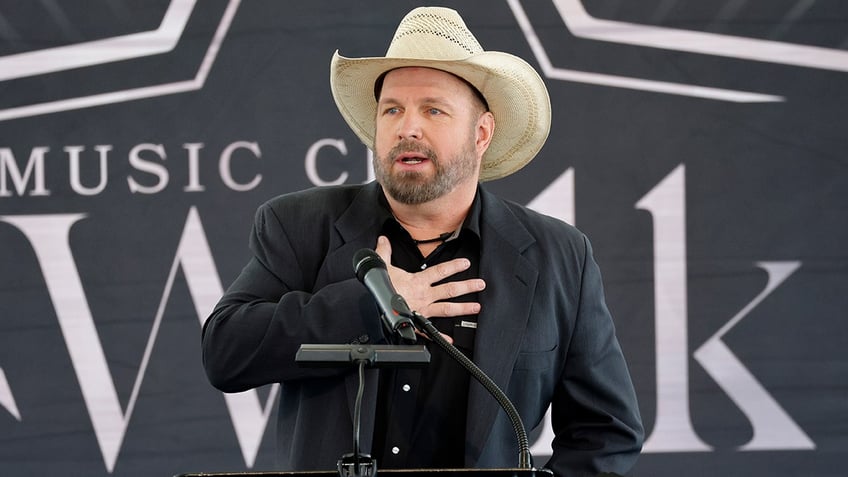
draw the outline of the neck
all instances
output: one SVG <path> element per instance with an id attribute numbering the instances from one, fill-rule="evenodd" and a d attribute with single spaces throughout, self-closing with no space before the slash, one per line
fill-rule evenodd
<path id="1" fill-rule="evenodd" d="M 405 227 L 415 240 L 427 240 L 445 233 L 454 231 L 461 226 L 470 209 L 476 193 L 476 182 L 473 187 L 458 188 L 451 192 L 437 199 L 421 204 L 412 205 L 401 203 L 386 195 L 389 205 L 396 219 Z"/>

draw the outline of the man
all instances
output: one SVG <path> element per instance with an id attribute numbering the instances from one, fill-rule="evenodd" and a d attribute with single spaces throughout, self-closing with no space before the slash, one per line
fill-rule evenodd
<path id="1" fill-rule="evenodd" d="M 587 239 L 573 227 L 490 195 L 478 183 L 508 175 L 528 163 L 542 147 L 550 127 L 550 103 L 542 79 L 525 61 L 505 53 L 484 51 L 456 12 L 442 8 L 417 8 L 403 19 L 384 58 L 348 59 L 335 54 L 331 64 L 331 88 L 339 110 L 353 130 L 374 152 L 375 183 L 306 190 L 274 198 L 258 210 L 250 244 L 254 256 L 211 314 L 203 330 L 203 362 L 213 385 L 228 393 L 276 382 L 282 383 L 277 427 L 280 465 L 289 470 L 333 469 L 341 456 L 352 450 L 352 412 L 358 379 L 353 369 L 312 369 L 296 365 L 294 358 L 300 344 L 386 343 L 386 337 L 374 299 L 354 275 L 351 258 L 362 247 L 373 247 L 387 264 L 391 282 L 414 310 L 431 319 L 443 334 L 479 366 L 510 396 L 528 429 L 537 426 L 552 405 L 553 453 L 547 466 L 560 476 L 595 475 L 600 472 L 627 473 L 640 453 L 643 432 L 633 387 L 605 303 L 601 278 Z M 368 370 L 361 433 L 362 451 L 376 456 L 379 468 L 459 468 L 516 467 L 518 446 L 511 425 L 495 400 L 437 347 L 425 339 L 433 358 L 425 369 Z"/>

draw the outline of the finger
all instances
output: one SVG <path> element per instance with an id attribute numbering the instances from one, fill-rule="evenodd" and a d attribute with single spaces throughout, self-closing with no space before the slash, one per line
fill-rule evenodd
<path id="1" fill-rule="evenodd" d="M 425 277 L 432 284 L 440 281 L 451 276 L 468 269 L 471 265 L 470 260 L 463 258 L 458 258 L 432 266 L 421 272 L 422 277 Z"/>
<path id="2" fill-rule="evenodd" d="M 481 309 L 481 305 L 476 302 L 465 303 L 443 302 L 436 302 L 438 303 L 433 303 L 427 307 L 425 316 L 432 317 L 451 317 L 469 315 L 474 315 L 479 313 Z"/>
<path id="3" fill-rule="evenodd" d="M 375 251 L 387 265 L 391 263 L 391 254 L 392 252 L 391 245 L 387 237 L 380 235 L 378 238 L 376 247 Z"/>
<path id="4" fill-rule="evenodd" d="M 435 295 L 435 301 L 458 297 L 464 295 L 481 291 L 487 286 L 483 279 L 475 278 L 477 279 L 471 279 L 444 283 L 440 285 L 431 288 Z"/>

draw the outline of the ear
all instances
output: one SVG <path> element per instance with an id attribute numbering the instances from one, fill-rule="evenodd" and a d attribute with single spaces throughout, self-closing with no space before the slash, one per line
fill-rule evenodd
<path id="1" fill-rule="evenodd" d="M 490 145 L 493 135 L 495 127 L 494 115 L 490 111 L 486 111 L 478 117 L 476 128 L 476 146 L 479 157 L 482 157 Z"/>

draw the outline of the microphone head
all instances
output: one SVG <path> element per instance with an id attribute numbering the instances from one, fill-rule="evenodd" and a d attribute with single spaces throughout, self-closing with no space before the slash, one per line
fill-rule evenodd
<path id="1" fill-rule="evenodd" d="M 356 252 L 353 257 L 353 266 L 355 274 L 360 281 L 363 281 L 367 272 L 375 268 L 379 268 L 386 269 L 386 264 L 376 252 L 367 248 L 363 248 Z"/>

